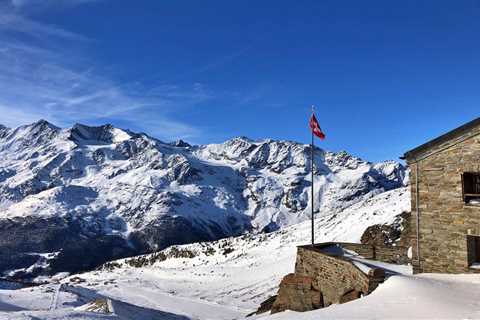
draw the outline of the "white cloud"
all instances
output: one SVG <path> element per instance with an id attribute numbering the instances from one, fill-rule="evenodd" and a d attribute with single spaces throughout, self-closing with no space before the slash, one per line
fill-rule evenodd
<path id="1" fill-rule="evenodd" d="M 63 29 L 42 24 L 10 11 L 0 15 L 0 123 L 10 126 L 16 126 L 44 118 L 60 126 L 68 126 L 75 122 L 97 122 L 119 119 L 124 123 L 134 124 L 136 128 L 154 134 L 163 139 L 194 138 L 202 133 L 189 125 L 173 120 L 176 108 L 192 106 L 211 98 L 211 94 L 202 85 L 197 83 L 187 86 L 164 85 L 150 88 L 136 82 L 119 84 L 86 57 L 80 54 L 81 49 L 67 55 L 59 49 L 58 41 L 68 41 L 74 47 L 79 45 L 75 41 L 83 37 Z M 12 31 L 38 36 L 42 41 L 29 41 L 11 34 Z M 15 5 L 24 5 L 30 1 L 23 0 Z"/>
<path id="2" fill-rule="evenodd" d="M 54 38 L 63 40 L 80 41 L 87 41 L 88 38 L 79 34 L 55 26 L 37 22 L 29 18 L 13 12 L 4 7 L 0 6 L 0 32 L 4 33 L 9 32 L 14 36 L 17 34 L 24 34 L 37 39 L 50 40 L 50 38 Z"/>
<path id="3" fill-rule="evenodd" d="M 31 123 L 45 117 L 40 113 L 36 113 L 32 110 L 28 111 L 25 111 L 21 109 L 10 106 L 0 105 L 0 114 L 1 124 L 2 124 L 8 127 L 14 127 L 20 124 L 24 124 Z M 51 121 L 53 119 L 46 119 Z"/>
<path id="4" fill-rule="evenodd" d="M 9 3 L 12 8 L 18 11 L 36 12 L 49 9 L 63 9 L 83 4 L 100 1 L 101 0 L 10 0 Z"/>

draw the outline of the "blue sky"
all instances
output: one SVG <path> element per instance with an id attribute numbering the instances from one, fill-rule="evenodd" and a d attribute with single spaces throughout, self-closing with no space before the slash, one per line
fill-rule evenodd
<path id="1" fill-rule="evenodd" d="M 0 124 L 15 126 L 44 118 L 60 126 L 69 126 L 76 122 L 95 125 L 106 123 L 149 133 L 164 140 L 184 139 L 196 143 L 220 142 L 235 136 L 282 139 L 309 142 L 308 118 L 311 103 L 317 106 L 317 116 L 328 138 L 318 145 L 332 151 L 344 150 L 372 161 L 397 158 L 407 150 L 478 116 L 480 108 L 480 1 L 408 1 L 267 1 L 49 0 L 0 0 Z"/>

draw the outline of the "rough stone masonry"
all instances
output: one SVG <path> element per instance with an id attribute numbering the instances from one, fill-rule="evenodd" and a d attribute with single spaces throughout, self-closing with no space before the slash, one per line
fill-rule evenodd
<path id="1" fill-rule="evenodd" d="M 406 153 L 404 157 L 410 167 L 410 177 L 412 205 L 412 217 L 411 222 L 414 272 L 460 273 L 471 272 L 479 272 L 474 268 L 476 263 L 480 262 L 480 241 L 476 237 L 480 236 L 480 205 L 473 203 L 465 202 L 464 182 L 462 178 L 465 173 L 474 174 L 480 173 L 480 118 L 471 122 Z"/>
<path id="2" fill-rule="evenodd" d="M 271 309 L 271 313 L 281 312 L 286 310 L 301 311 L 307 311 L 326 307 L 332 304 L 343 303 L 356 299 L 373 291 L 385 278 L 385 272 L 381 269 L 372 269 L 366 274 L 358 268 L 350 261 L 341 257 L 329 255 L 322 251 L 322 248 L 338 244 L 326 243 L 313 246 L 302 246 L 298 247 L 296 264 L 294 273 L 287 275 L 281 282 L 277 297 Z M 371 255 L 372 251 L 368 249 L 373 247 L 370 245 L 353 245 L 359 248 L 363 248 L 364 253 Z"/>

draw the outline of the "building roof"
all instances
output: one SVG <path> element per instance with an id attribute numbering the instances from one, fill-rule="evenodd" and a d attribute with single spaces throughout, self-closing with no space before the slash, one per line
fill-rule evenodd
<path id="1" fill-rule="evenodd" d="M 419 146 L 413 149 L 406 152 L 402 158 L 403 159 L 409 159 L 414 158 L 420 154 L 434 147 L 444 143 L 459 136 L 480 125 L 480 117 L 479 117 L 461 126 L 442 135 Z"/>

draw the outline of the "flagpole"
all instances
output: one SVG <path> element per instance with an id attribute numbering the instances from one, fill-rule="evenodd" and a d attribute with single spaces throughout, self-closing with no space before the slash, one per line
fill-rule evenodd
<path id="1" fill-rule="evenodd" d="M 311 237 L 312 247 L 314 244 L 314 134 L 312 129 L 311 131 Z M 312 114 L 314 114 L 314 107 L 312 104 Z"/>

